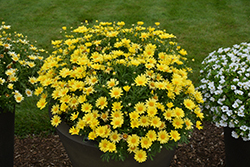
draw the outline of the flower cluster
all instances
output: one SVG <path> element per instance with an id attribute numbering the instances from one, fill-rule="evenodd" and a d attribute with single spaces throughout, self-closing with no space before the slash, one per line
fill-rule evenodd
<path id="1" fill-rule="evenodd" d="M 162 147 L 170 148 L 178 142 L 182 143 L 187 141 L 190 134 L 194 127 L 201 129 L 201 122 L 203 115 L 198 104 L 203 102 L 201 93 L 195 90 L 191 80 L 188 79 L 188 73 L 192 70 L 184 65 L 187 52 L 174 42 L 175 36 L 159 29 L 159 22 L 153 27 L 144 27 L 143 22 L 139 22 L 130 28 L 125 28 L 125 22 L 112 23 L 108 22 L 97 22 L 97 24 L 91 25 L 87 23 L 83 23 L 78 28 L 69 30 L 65 27 L 63 27 L 66 39 L 52 41 L 55 50 L 46 60 L 39 73 L 38 81 L 39 85 L 34 93 L 41 95 L 41 97 L 37 104 L 40 109 L 44 108 L 46 104 L 52 102 L 51 111 L 53 115 L 51 121 L 52 125 L 56 127 L 63 121 L 67 122 L 71 127 L 69 131 L 72 135 L 86 136 L 90 140 L 96 140 L 99 144 L 99 149 L 104 152 L 103 158 L 107 160 L 111 157 L 123 161 L 125 157 L 130 154 L 134 155 L 134 159 L 140 163 L 146 161 L 148 157 L 152 158 Z"/>
<path id="2" fill-rule="evenodd" d="M 0 107 L 9 110 L 13 109 L 13 104 L 20 103 L 26 97 L 32 96 L 33 92 L 35 88 L 36 77 L 38 76 L 37 71 L 39 70 L 43 60 L 43 56 L 41 55 L 45 52 L 43 49 L 39 49 L 34 46 L 30 44 L 26 37 L 19 33 L 10 33 L 10 26 L 5 25 L 3 21 L 1 26 L 0 24 L 0 72 L 1 70 L 0 77 Z"/>
<path id="3" fill-rule="evenodd" d="M 209 54 L 209 56 L 203 60 L 204 67 L 201 71 L 202 78 L 201 80 L 202 84 L 198 88 L 203 92 L 204 98 L 204 110 L 206 117 L 220 127 L 226 127 L 235 128 L 231 135 L 235 138 L 242 137 L 244 141 L 250 141 L 250 120 L 249 122 L 250 114 L 249 109 L 250 105 L 249 101 L 250 91 L 250 83 L 249 79 L 250 75 L 250 44 L 248 43 L 235 44 L 232 48 L 221 48 Z"/>

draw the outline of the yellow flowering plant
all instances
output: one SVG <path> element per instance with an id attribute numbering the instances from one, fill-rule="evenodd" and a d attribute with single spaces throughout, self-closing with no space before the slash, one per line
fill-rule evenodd
<path id="1" fill-rule="evenodd" d="M 11 26 L 5 25 L 4 21 L 0 26 L 0 69 L 1 73 L 0 74 L 0 108 L 4 109 L 4 111 L 12 111 L 15 104 L 19 104 L 25 97 L 29 97 L 33 95 L 33 91 L 35 90 L 35 85 L 37 75 L 38 76 L 37 72 L 40 68 L 43 60 L 43 54 L 46 52 L 42 49 L 39 49 L 30 43 L 22 34 L 14 32 L 15 33 L 11 32 Z"/>
<path id="2" fill-rule="evenodd" d="M 37 80 L 39 84 L 35 92 L 42 96 L 36 105 L 41 109 L 53 100 L 51 111 L 52 115 L 51 124 L 56 127 L 64 120 L 70 127 L 69 134 L 84 136 L 89 140 L 97 140 L 99 149 L 105 154 L 101 157 L 105 160 L 113 159 L 118 160 L 124 160 L 130 153 L 140 164 L 149 158 L 153 159 L 154 155 L 163 148 L 172 149 L 178 143 L 187 142 L 191 131 L 196 127 L 200 130 L 203 116 L 198 104 L 203 102 L 201 93 L 196 90 L 188 76 L 191 69 L 185 66 L 187 52 L 174 41 L 176 37 L 159 29 L 159 23 L 152 27 L 144 27 L 143 22 L 139 22 L 130 28 L 126 28 L 124 22 L 98 22 L 95 24 L 83 23 L 75 29 L 63 27 L 65 39 L 52 41 L 54 51 L 45 61 L 39 72 L 39 76 Z"/>

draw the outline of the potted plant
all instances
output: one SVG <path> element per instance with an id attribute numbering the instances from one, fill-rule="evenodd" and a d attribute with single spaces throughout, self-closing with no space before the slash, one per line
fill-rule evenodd
<path id="1" fill-rule="evenodd" d="M 57 128 L 59 133 L 70 133 L 73 137 L 81 136 L 77 143 L 85 143 L 84 149 L 86 156 L 77 156 L 72 150 L 80 150 L 80 146 L 72 149 L 73 141 L 65 138 L 69 142 L 62 140 L 62 141 L 74 166 L 79 166 L 81 159 L 84 166 L 93 166 L 93 163 L 98 163 L 100 158 L 92 159 L 91 150 L 87 151 L 86 143 L 93 143 L 100 149 L 92 152 L 96 155 L 101 155 L 102 159 L 107 161 L 102 162 L 102 166 L 112 166 L 108 161 L 113 159 L 123 161 L 128 157 L 132 157 L 132 166 L 145 164 L 161 151 L 175 148 L 178 143 L 186 143 L 191 132 L 195 126 L 200 129 L 203 116 L 198 105 L 203 102 L 201 93 L 196 90 L 188 76 L 191 71 L 185 63 L 187 52 L 175 42 L 175 36 L 159 28 L 159 22 L 152 27 L 144 27 L 142 21 L 126 29 L 124 22 L 98 22 L 90 24 L 87 22 L 74 29 L 63 28 L 65 39 L 52 41 L 55 50 L 45 61 L 39 72 L 38 85 L 35 92 L 41 96 L 37 104 L 40 109 L 44 108 L 47 104 L 51 104 L 51 124 Z M 68 130 L 62 132 L 59 126 L 67 126 Z M 115 166 L 125 164 L 114 161 Z M 164 161 L 160 164 L 165 166 L 170 163 Z M 151 165 L 156 164 L 156 157 Z"/>
<path id="2" fill-rule="evenodd" d="M 0 89 L 0 153 L 0 166 L 13 166 L 14 139 L 14 125 L 15 109 L 15 105 L 21 103 L 24 99 L 24 98 L 32 96 L 33 92 L 35 88 L 34 83 L 36 82 L 37 72 L 41 64 L 43 59 L 42 55 L 44 52 L 44 50 L 38 49 L 33 45 L 29 43 L 26 37 L 19 33 L 14 32 L 10 32 L 10 26 L 6 25 L 3 21 L 0 27 Z"/>
<path id="3" fill-rule="evenodd" d="M 250 43 L 240 43 L 242 44 L 237 44 L 230 48 L 219 48 L 218 50 L 211 53 L 206 57 L 202 63 L 204 66 L 201 71 L 201 75 L 202 77 L 199 89 L 204 95 L 204 109 L 205 117 L 219 127 L 224 127 L 225 142 L 226 148 L 226 160 L 227 166 L 248 166 L 250 162 L 249 158 L 250 154 L 250 114 L 249 109 L 250 105 L 249 101 L 250 91 L 249 92 L 250 84 L 249 78 L 250 76 Z"/>

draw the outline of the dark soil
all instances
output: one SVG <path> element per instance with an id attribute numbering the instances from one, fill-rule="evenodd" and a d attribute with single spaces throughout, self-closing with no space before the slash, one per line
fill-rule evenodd
<path id="1" fill-rule="evenodd" d="M 171 167 L 219 167 L 225 166 L 225 158 L 224 137 L 222 128 L 218 128 L 208 123 L 204 123 L 204 130 L 195 130 L 190 140 L 189 144 L 182 145 L 178 147 L 176 151 L 173 159 L 171 163 Z M 17 167 L 46 167 L 50 166 L 61 167 L 70 167 L 71 163 L 66 153 L 64 148 L 61 143 L 58 135 L 51 135 L 46 137 L 36 136 L 31 136 L 23 139 L 15 138 L 15 143 L 14 166 Z"/>

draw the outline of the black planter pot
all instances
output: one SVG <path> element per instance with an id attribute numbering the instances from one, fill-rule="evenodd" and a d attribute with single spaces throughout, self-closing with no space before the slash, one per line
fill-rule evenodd
<path id="1" fill-rule="evenodd" d="M 111 160 L 109 162 L 103 161 L 101 159 L 102 152 L 95 146 L 93 141 L 84 141 L 83 143 L 83 138 L 79 136 L 73 136 L 69 134 L 69 127 L 66 123 L 62 122 L 56 129 L 61 141 L 64 146 L 69 157 L 74 167 L 155 167 L 168 167 L 170 164 L 176 150 L 172 150 L 162 149 L 162 151 L 155 156 L 154 161 L 151 161 L 149 158 L 146 162 L 140 163 L 136 162 L 132 156 L 128 157 L 124 162 Z"/>
<path id="2" fill-rule="evenodd" d="M 13 166 L 14 158 L 14 124 L 15 114 L 15 110 L 11 112 L 12 111 L 5 111 L 5 113 L 2 112 L 4 111 L 1 107 L 0 109 L 0 149 L 0 167 L 11 167 Z"/>
<path id="3" fill-rule="evenodd" d="M 242 138 L 240 138 L 236 139 L 231 136 L 231 132 L 234 130 L 231 128 L 226 127 L 225 129 L 224 127 L 224 137 L 226 156 L 226 166 L 229 167 L 249 167 L 250 165 L 250 141 L 243 141 Z"/>

